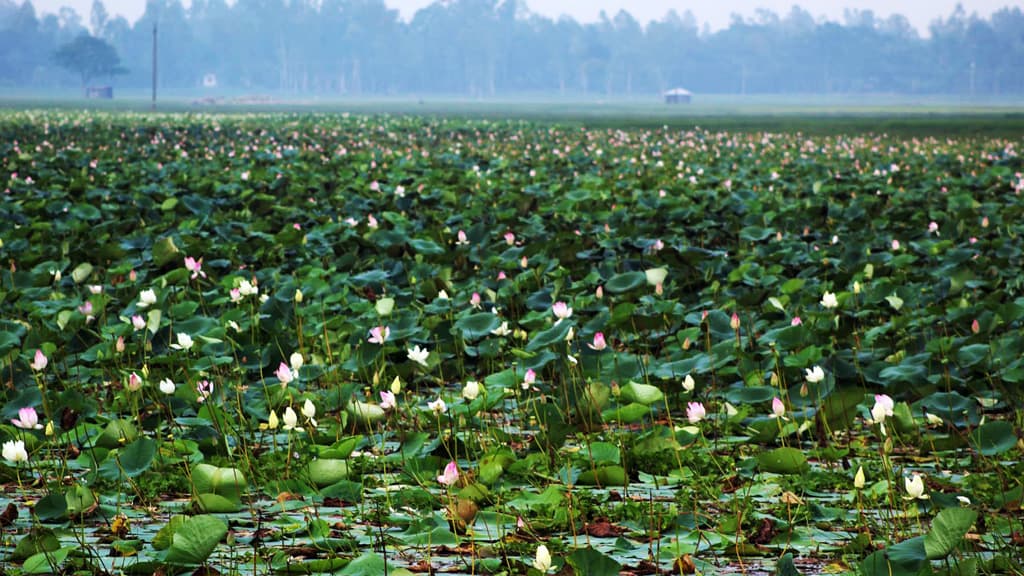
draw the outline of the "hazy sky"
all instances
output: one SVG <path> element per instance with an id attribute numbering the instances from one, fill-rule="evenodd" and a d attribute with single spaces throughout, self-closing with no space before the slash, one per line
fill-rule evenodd
<path id="1" fill-rule="evenodd" d="M 581 21 L 594 21 L 602 9 L 611 16 L 624 7 L 642 22 L 660 18 L 670 9 L 675 9 L 681 14 L 689 8 L 701 23 L 708 22 L 714 30 L 727 26 L 733 12 L 749 17 L 759 8 L 766 8 L 784 15 L 793 4 L 800 4 L 817 17 L 823 15 L 838 21 L 846 8 L 870 9 L 882 18 L 896 12 L 905 15 L 922 33 L 926 33 L 928 24 L 938 16 L 947 17 L 959 1 L 954 0 L 718 0 L 711 2 L 693 0 L 526 0 L 532 11 L 549 16 L 568 14 Z M 87 25 L 92 0 L 33 0 L 38 12 L 55 12 L 62 6 L 72 6 L 80 13 Z M 960 0 L 969 14 L 974 11 L 985 18 L 1001 7 L 1016 5 L 1021 0 Z M 145 0 L 104 0 L 109 12 L 123 15 L 133 22 L 144 10 Z M 404 17 L 408 18 L 419 8 L 429 4 L 433 0 L 385 0 L 387 5 L 399 9 Z M 183 4 L 188 5 L 191 0 L 183 0 Z"/>

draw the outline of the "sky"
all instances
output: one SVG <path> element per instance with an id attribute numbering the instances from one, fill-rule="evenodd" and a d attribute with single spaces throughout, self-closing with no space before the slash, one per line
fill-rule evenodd
<path id="1" fill-rule="evenodd" d="M 929 23 L 937 17 L 947 17 L 957 5 L 957 0 L 718 0 L 713 2 L 693 0 L 526 0 L 531 11 L 551 17 L 567 14 L 582 22 L 595 21 L 602 9 L 611 16 L 624 7 L 642 22 L 659 19 L 671 8 L 682 14 L 689 8 L 701 24 L 708 23 L 713 31 L 728 26 L 731 14 L 736 13 L 745 16 L 753 16 L 758 8 L 766 8 L 784 16 L 793 4 L 800 4 L 816 17 L 822 16 L 841 21 L 844 10 L 850 8 L 875 11 L 876 16 L 884 18 L 894 13 L 903 14 L 922 34 L 926 34 Z M 72 6 L 83 18 L 83 22 L 88 24 L 92 0 L 33 0 L 37 13 L 58 11 L 61 6 Z M 1021 0 L 960 0 L 968 14 L 975 12 L 985 18 L 1002 7 L 1016 5 Z M 122 15 L 132 21 L 138 18 L 144 10 L 145 0 L 103 0 L 109 12 Z M 388 6 L 399 9 L 404 18 L 410 18 L 417 9 L 429 4 L 434 0 L 384 0 Z M 191 0 L 182 0 L 184 5 L 188 6 Z"/>

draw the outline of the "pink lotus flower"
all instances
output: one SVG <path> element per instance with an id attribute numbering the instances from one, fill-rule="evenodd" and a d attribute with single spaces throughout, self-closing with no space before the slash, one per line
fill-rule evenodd
<path id="1" fill-rule="evenodd" d="M 386 326 L 378 326 L 370 329 L 370 337 L 368 338 L 368 342 L 379 345 L 383 345 L 390 335 L 390 329 Z"/>
<path id="2" fill-rule="evenodd" d="M 687 419 L 690 424 L 697 424 L 706 417 L 706 410 L 702 403 L 698 402 L 688 402 L 686 412 Z"/>
<path id="3" fill-rule="evenodd" d="M 568 306 L 565 302 L 559 301 L 552 304 L 552 311 L 555 317 L 560 321 L 571 317 L 572 313 L 572 308 Z"/>
<path id="4" fill-rule="evenodd" d="M 527 389 L 531 386 L 536 382 L 536 372 L 532 369 L 528 369 L 524 375 L 524 379 L 522 385 L 523 390 Z"/>
<path id="5" fill-rule="evenodd" d="M 185 257 L 184 262 L 186 269 L 192 272 L 191 279 L 195 279 L 200 276 L 206 279 L 206 274 L 202 270 L 202 257 L 198 261 L 192 257 Z"/>
<path id="6" fill-rule="evenodd" d="M 971 327 L 971 332 L 977 335 L 980 331 L 980 325 L 978 320 L 975 318 L 972 322 Z"/>
<path id="7" fill-rule="evenodd" d="M 772 403 L 772 412 L 775 418 L 784 418 L 785 412 L 785 407 L 783 401 L 778 397 L 774 397 Z"/>
<path id="8" fill-rule="evenodd" d="M 43 427 L 39 422 L 38 415 L 35 409 L 31 407 L 25 407 L 18 410 L 18 419 L 12 419 L 11 421 L 17 428 L 24 429 L 42 429 Z"/>
<path id="9" fill-rule="evenodd" d="M 796 315 L 791 321 L 791 326 L 797 326 L 802 325 L 802 321 L 800 317 Z"/>
<path id="10" fill-rule="evenodd" d="M 515 237 L 514 233 L 510 232 L 506 232 L 504 236 L 505 241 L 507 245 L 511 246 L 515 244 Z"/>
<path id="11" fill-rule="evenodd" d="M 121 353 L 125 351 L 125 342 L 123 336 L 119 336 L 115 342 L 115 350 L 117 353 Z"/>
<path id="12" fill-rule="evenodd" d="M 294 380 L 294 374 L 288 365 L 284 362 L 280 362 L 279 366 L 275 372 L 275 376 L 280 380 L 282 388 Z"/>
<path id="13" fill-rule="evenodd" d="M 607 348 L 607 344 L 603 332 L 596 332 L 593 337 L 593 342 L 588 344 L 588 347 L 596 351 L 601 351 Z"/>
<path id="14" fill-rule="evenodd" d="M 134 372 L 129 375 L 128 381 L 126 386 L 127 390 L 134 392 L 139 390 L 142 385 L 142 379 Z"/>
<path id="15" fill-rule="evenodd" d="M 470 244 L 470 243 L 466 234 L 462 229 L 457 232 L 457 238 L 456 245 L 464 246 Z"/>
<path id="16" fill-rule="evenodd" d="M 381 400 L 380 407 L 385 410 L 392 409 L 396 407 L 396 398 L 395 394 L 389 391 L 381 391 L 380 394 Z"/>
<path id="17" fill-rule="evenodd" d="M 213 383 L 207 380 L 201 380 L 196 385 L 198 396 L 197 402 L 202 403 L 212 395 L 214 387 Z"/>
<path id="18" fill-rule="evenodd" d="M 35 353 L 34 360 L 30 364 L 31 368 L 36 371 L 42 371 L 47 367 L 48 363 L 48 359 L 45 355 L 40 348 Z"/>
<path id="19" fill-rule="evenodd" d="M 930 234 L 934 234 L 938 235 L 939 227 L 939 225 L 934 221 L 933 221 L 929 223 L 928 227 L 928 231 Z"/>
<path id="20" fill-rule="evenodd" d="M 741 321 L 737 313 L 734 312 L 731 317 L 730 322 L 730 327 L 734 330 L 738 330 L 741 325 Z"/>
<path id="21" fill-rule="evenodd" d="M 895 239 L 893 239 L 891 244 L 892 250 L 896 251 L 900 249 L 900 244 L 899 240 Z"/>
<path id="22" fill-rule="evenodd" d="M 604 293 L 603 292 L 603 288 L 602 286 L 598 286 L 595 291 L 595 298 L 599 300 L 604 298 L 603 297 Z"/>
<path id="23" fill-rule="evenodd" d="M 146 322 L 141 315 L 133 315 L 131 318 L 131 322 L 135 331 L 144 329 L 146 326 Z"/>
<path id="24" fill-rule="evenodd" d="M 82 314 L 86 316 L 90 316 L 93 311 L 93 306 L 91 301 L 87 301 L 78 307 L 78 311 Z"/>
<path id="25" fill-rule="evenodd" d="M 455 461 L 450 461 L 445 467 L 443 473 L 437 477 L 437 481 L 444 486 L 452 486 L 458 481 L 459 475 L 458 467 Z"/>
<path id="26" fill-rule="evenodd" d="M 480 309 L 481 307 L 481 298 L 479 293 L 473 292 L 470 299 L 470 303 L 473 308 Z"/>

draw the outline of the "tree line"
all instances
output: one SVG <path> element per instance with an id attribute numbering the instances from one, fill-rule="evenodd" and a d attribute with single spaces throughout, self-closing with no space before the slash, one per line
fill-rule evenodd
<path id="1" fill-rule="evenodd" d="M 588 24 L 566 17 L 554 19 L 530 13 L 521 0 L 438 0 L 404 20 L 381 0 L 194 0 L 186 9 L 179 0 L 148 0 L 144 14 L 135 23 L 110 15 L 101 0 L 94 0 L 88 19 L 67 7 L 54 14 L 38 14 L 30 1 L 0 0 L 0 87 L 56 88 L 76 86 L 76 76 L 59 67 L 54 57 L 62 47 L 89 33 L 111 45 L 121 57 L 117 86 L 144 88 L 150 84 L 152 28 L 159 25 L 160 88 L 215 95 L 223 92 L 339 96 L 447 94 L 471 97 L 493 97 L 541 94 L 600 97 L 644 96 L 680 86 L 699 93 L 883 93 L 993 96 L 1024 93 L 1024 14 L 1020 7 L 1006 7 L 986 18 L 967 13 L 962 6 L 931 24 L 927 35 L 920 35 L 903 15 L 879 18 L 869 10 L 848 10 L 841 21 L 819 19 L 797 5 L 784 15 L 761 9 L 751 16 L 734 16 L 729 26 L 716 32 L 700 25 L 692 13 L 670 11 L 662 18 L 644 25 L 624 10 Z M 204 78 L 216 77 L 217 89 L 203 88 Z"/>

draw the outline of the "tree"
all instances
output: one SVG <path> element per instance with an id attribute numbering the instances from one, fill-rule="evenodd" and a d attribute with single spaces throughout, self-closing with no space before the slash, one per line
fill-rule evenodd
<path id="1" fill-rule="evenodd" d="M 84 33 L 60 47 L 54 55 L 54 60 L 57 65 L 80 76 L 83 90 L 91 79 L 104 76 L 111 76 L 128 73 L 126 69 L 121 66 L 120 58 L 114 48 L 102 39 Z"/>

